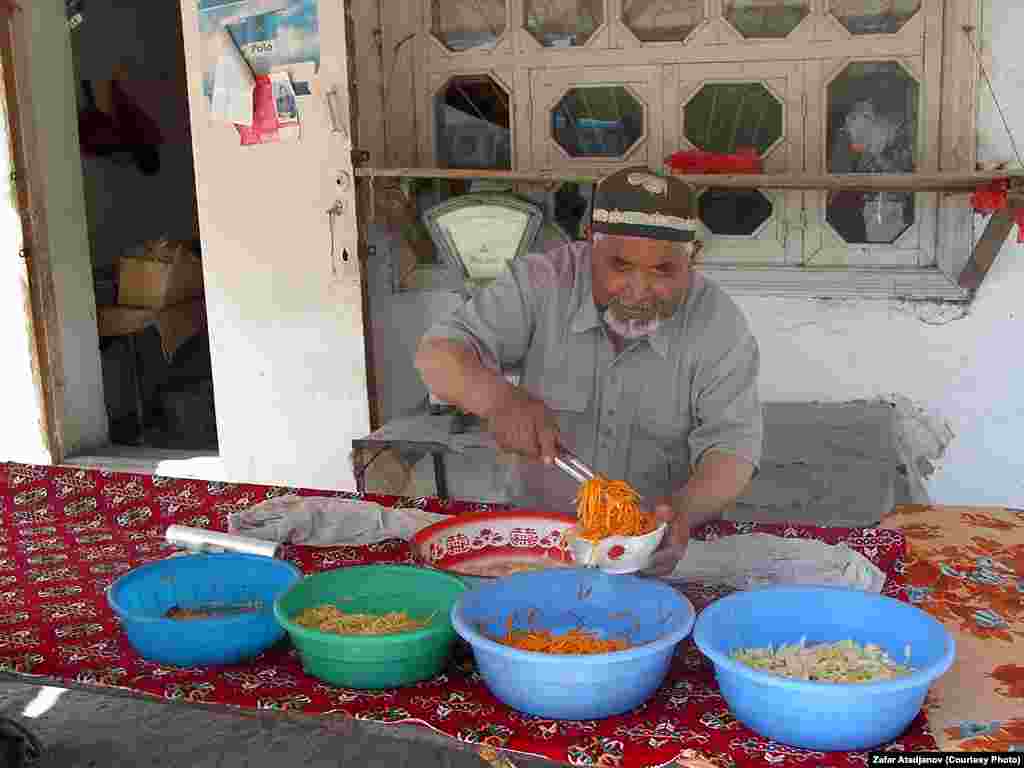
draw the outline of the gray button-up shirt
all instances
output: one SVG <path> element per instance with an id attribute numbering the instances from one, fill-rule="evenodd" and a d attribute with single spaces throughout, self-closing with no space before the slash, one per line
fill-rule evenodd
<path id="1" fill-rule="evenodd" d="M 648 502 L 682 488 L 703 454 L 712 449 L 737 455 L 758 467 L 762 453 L 762 412 L 757 390 L 759 348 L 740 309 L 717 285 L 695 272 L 684 304 L 649 337 L 627 343 L 623 353 L 616 355 L 593 299 L 590 244 L 583 241 L 513 262 L 504 273 L 451 315 L 428 330 L 425 338 L 445 338 L 462 342 L 474 349 L 485 366 L 496 371 L 522 370 L 520 384 L 556 413 L 563 443 L 599 473 L 631 483 Z M 577 485 L 558 470 L 533 461 L 511 467 L 506 483 L 510 501 L 518 506 L 574 514 Z"/>

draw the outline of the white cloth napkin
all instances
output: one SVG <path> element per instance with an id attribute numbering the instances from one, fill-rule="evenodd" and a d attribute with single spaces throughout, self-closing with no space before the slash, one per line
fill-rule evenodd
<path id="1" fill-rule="evenodd" d="M 228 530 L 230 534 L 277 542 L 315 546 L 359 545 L 370 544 L 394 538 L 409 540 L 421 529 L 450 517 L 412 508 L 389 508 L 373 502 L 333 497 L 302 497 L 295 495 L 285 495 L 268 500 L 229 515 Z"/>
<path id="2" fill-rule="evenodd" d="M 667 580 L 729 585 L 740 590 L 775 584 L 805 584 L 843 586 L 879 593 L 885 582 L 885 574 L 865 557 L 844 544 L 829 545 L 819 541 L 784 538 L 767 534 L 742 534 L 706 541 L 691 540 L 685 556 Z M 451 517 L 412 508 L 389 508 L 373 502 L 333 497 L 304 497 L 286 494 L 229 515 L 229 533 L 268 541 L 315 546 L 364 545 L 395 538 L 408 540 L 425 527 Z"/>
<path id="3" fill-rule="evenodd" d="M 885 574 L 867 558 L 844 544 L 829 545 L 819 541 L 800 539 L 788 539 L 772 535 L 755 533 L 730 536 L 708 541 L 690 540 L 686 554 L 670 576 L 668 580 L 728 585 L 738 589 L 747 589 L 776 584 L 820 585 L 849 587 L 880 594 L 886 579 Z"/>

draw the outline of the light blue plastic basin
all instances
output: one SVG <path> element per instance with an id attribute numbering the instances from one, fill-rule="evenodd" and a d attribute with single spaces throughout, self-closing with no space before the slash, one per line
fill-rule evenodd
<path id="1" fill-rule="evenodd" d="M 273 614 L 273 601 L 302 578 L 301 572 L 290 563 L 257 555 L 225 553 L 179 556 L 143 565 L 124 574 L 107 589 L 108 602 L 119 618 L 129 643 L 142 657 L 159 663 L 182 666 L 235 664 L 256 656 L 283 638 L 285 633 Z M 195 609 L 213 604 L 231 605 L 262 602 L 263 610 L 219 617 L 178 620 L 164 617 L 171 608 Z"/>
<path id="2" fill-rule="evenodd" d="M 605 574 L 595 569 L 556 569 L 516 574 L 464 593 L 452 608 L 452 621 L 456 632 L 472 646 L 478 669 L 487 686 L 498 699 L 518 710 L 544 718 L 579 720 L 604 718 L 632 710 L 653 695 L 664 680 L 677 645 L 690 633 L 695 617 L 693 606 L 684 596 L 663 582 L 632 576 Z M 635 649 L 596 655 L 554 655 L 520 650 L 493 641 L 480 632 L 480 624 L 491 637 L 505 635 L 508 616 L 513 615 L 515 629 L 538 628 L 560 633 L 580 625 L 605 637 L 617 637 L 628 631 Z M 528 624 L 528 612 L 533 611 L 533 624 Z"/>
<path id="3" fill-rule="evenodd" d="M 762 736 L 793 746 L 822 751 L 857 751 L 870 749 L 899 737 L 919 712 L 930 685 L 953 665 L 956 642 L 942 624 L 926 613 L 902 601 L 858 590 L 829 587 L 780 586 L 735 593 L 712 603 L 700 615 L 694 627 L 694 643 L 713 662 L 720 690 L 737 719 Z M 873 643 L 882 647 L 894 661 L 904 663 L 906 645 L 910 645 L 913 674 L 899 679 L 865 683 L 835 683 L 792 680 L 756 670 L 728 657 L 733 650 L 799 642 L 804 635 L 808 644 L 850 639 L 860 644 Z"/>

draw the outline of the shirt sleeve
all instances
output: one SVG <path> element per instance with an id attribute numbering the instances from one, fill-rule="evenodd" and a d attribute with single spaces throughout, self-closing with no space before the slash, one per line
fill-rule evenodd
<path id="1" fill-rule="evenodd" d="M 693 470 L 707 451 L 714 450 L 734 455 L 752 464 L 756 473 L 760 469 L 763 435 L 763 416 L 758 390 L 760 359 L 759 349 L 756 339 L 747 328 L 745 319 L 739 316 L 733 334 L 726 333 L 729 342 L 712 345 L 717 349 L 699 363 L 695 374 L 692 394 L 695 414 L 695 426 L 689 437 L 691 461 Z"/>
<path id="2" fill-rule="evenodd" d="M 524 359 L 535 328 L 536 314 L 535 308 L 537 297 L 529 280 L 527 265 L 517 259 L 499 277 L 477 291 L 472 298 L 427 330 L 424 339 L 447 339 L 463 343 L 474 350 L 485 367 L 496 372 L 520 366 Z"/>

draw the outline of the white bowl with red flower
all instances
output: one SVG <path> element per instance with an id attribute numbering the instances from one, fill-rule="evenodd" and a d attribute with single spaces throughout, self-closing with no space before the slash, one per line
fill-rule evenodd
<path id="1" fill-rule="evenodd" d="M 667 531 L 667 523 L 661 523 L 653 532 L 638 536 L 613 535 L 594 542 L 580 537 L 575 527 L 567 535 L 569 542 L 569 548 L 577 565 L 597 568 L 609 574 L 628 574 L 644 570 L 649 566 Z"/>

